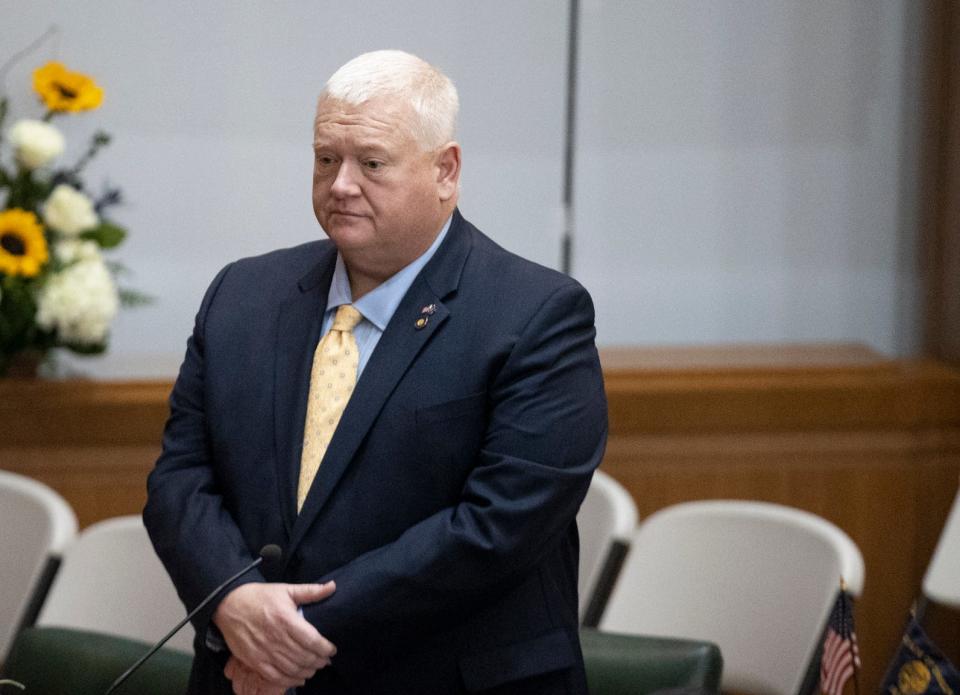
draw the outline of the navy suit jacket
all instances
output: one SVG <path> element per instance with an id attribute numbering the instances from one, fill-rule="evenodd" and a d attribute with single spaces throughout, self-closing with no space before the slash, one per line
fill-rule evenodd
<path id="1" fill-rule="evenodd" d="M 318 241 L 233 263 L 220 272 L 204 297 L 170 401 L 162 454 L 150 476 L 144 519 L 157 551 L 187 608 L 192 608 L 221 581 L 251 561 L 263 545 L 274 542 L 285 551 L 280 563 L 246 573 L 236 584 L 255 581 L 307 582 L 337 580 L 337 592 L 325 601 L 305 606 L 303 615 L 339 648 L 332 667 L 320 671 L 303 692 L 416 693 L 476 692 L 514 683 L 524 692 L 554 692 L 536 685 L 549 673 L 562 674 L 563 692 L 585 691 L 576 622 L 578 543 L 575 516 L 604 450 L 607 426 L 605 394 L 594 339 L 594 313 L 589 294 L 573 279 L 505 252 L 455 212 L 447 237 L 405 295 L 357 383 L 300 514 L 296 510 L 296 490 L 311 363 L 337 254 L 330 241 Z M 195 619 L 198 636 L 191 689 L 196 692 L 230 692 L 221 671 L 226 657 L 204 646 L 213 608 Z M 415 325 L 427 305 L 436 306 L 424 327 Z"/>

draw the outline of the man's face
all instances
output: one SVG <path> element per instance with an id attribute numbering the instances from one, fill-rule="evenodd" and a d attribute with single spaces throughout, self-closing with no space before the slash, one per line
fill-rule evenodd
<path id="1" fill-rule="evenodd" d="M 451 188 L 442 150 L 425 152 L 413 136 L 414 115 L 410 106 L 397 99 L 375 99 L 357 106 L 327 99 L 320 103 L 315 121 L 314 144 L 313 206 L 318 221 L 343 255 L 350 269 L 384 280 L 421 255 L 434 240 L 449 212 L 456 185 Z M 459 168 L 459 153 L 457 149 L 457 172 Z"/>

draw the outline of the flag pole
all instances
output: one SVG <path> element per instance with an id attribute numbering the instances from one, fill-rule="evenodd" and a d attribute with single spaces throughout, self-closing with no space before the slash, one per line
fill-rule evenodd
<path id="1" fill-rule="evenodd" d="M 579 0 L 570 0 L 569 11 L 567 58 L 566 102 L 564 150 L 563 189 L 562 197 L 563 209 L 563 225 L 561 245 L 561 271 L 568 275 L 572 274 L 574 230 L 574 204 L 573 200 L 577 89 L 579 11 Z"/>
<path id="2" fill-rule="evenodd" d="M 860 695 L 859 669 L 856 658 L 853 658 L 853 671 L 854 695 Z M 848 602 L 842 595 L 841 600 L 841 609 L 843 612 L 841 624 L 848 625 L 848 616 L 845 614 L 847 610 Z M 842 594 L 846 594 L 848 588 L 845 580 L 841 575 L 840 582 L 840 589 Z"/>

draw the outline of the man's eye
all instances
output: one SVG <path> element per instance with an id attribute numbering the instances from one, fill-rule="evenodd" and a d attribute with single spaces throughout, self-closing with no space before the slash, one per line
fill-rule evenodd
<path id="1" fill-rule="evenodd" d="M 334 158 L 328 155 L 318 155 L 316 159 L 318 163 L 324 166 L 331 166 L 334 162 Z"/>
<path id="2" fill-rule="evenodd" d="M 380 169 L 383 167 L 383 163 L 379 161 L 373 160 L 368 160 L 364 162 L 364 165 L 367 169 L 375 171 Z"/>

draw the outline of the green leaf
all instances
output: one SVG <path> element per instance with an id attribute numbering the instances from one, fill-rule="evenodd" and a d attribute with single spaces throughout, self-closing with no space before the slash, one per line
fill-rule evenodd
<path id="1" fill-rule="evenodd" d="M 6 203 L 7 208 L 16 207 L 30 211 L 36 212 L 49 195 L 51 188 L 50 182 L 43 179 L 34 172 L 18 166 L 16 175 L 8 178 L 9 194 Z"/>
<path id="2" fill-rule="evenodd" d="M 61 344 L 65 347 L 75 353 L 83 355 L 95 355 L 102 354 L 106 351 L 108 344 L 105 340 L 105 342 L 97 344 L 65 343 Z"/>
<path id="3" fill-rule="evenodd" d="M 101 248 L 108 249 L 118 246 L 125 238 L 127 234 L 126 230 L 116 225 L 106 222 L 102 222 L 99 226 L 93 229 L 82 233 L 81 238 L 96 241 Z"/>
<path id="4" fill-rule="evenodd" d="M 118 291 L 119 300 L 124 307 L 134 307 L 143 306 L 151 304 L 155 301 L 155 297 L 135 290 L 121 288 Z"/>
<path id="5" fill-rule="evenodd" d="M 0 352 L 9 354 L 22 349 L 32 344 L 36 332 L 35 317 L 37 308 L 30 283 L 20 278 L 6 275 L 3 279 L 3 294 L 0 300 Z"/>
<path id="6" fill-rule="evenodd" d="M 2 143 L 2 135 L 4 128 L 4 124 L 8 110 L 8 98 L 5 96 L 0 97 L 0 143 Z"/>
<path id="7" fill-rule="evenodd" d="M 104 262 L 109 271 L 116 277 L 132 274 L 131 270 L 121 262 L 114 260 L 109 260 L 105 259 Z"/>

